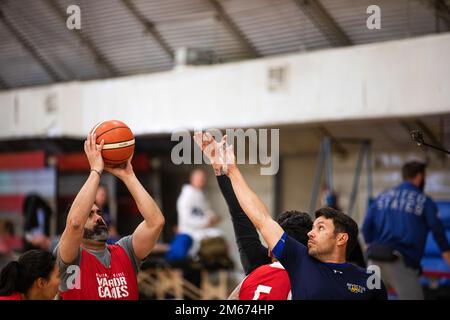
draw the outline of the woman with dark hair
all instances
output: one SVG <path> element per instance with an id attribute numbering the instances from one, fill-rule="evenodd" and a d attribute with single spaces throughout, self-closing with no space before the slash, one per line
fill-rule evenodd
<path id="1" fill-rule="evenodd" d="M 13 261 L 7 264 L 0 273 L 0 300 L 50 300 L 54 299 L 58 291 L 59 283 L 59 269 L 54 258 L 51 253 L 41 250 L 32 250 L 23 254 L 17 261 Z"/>

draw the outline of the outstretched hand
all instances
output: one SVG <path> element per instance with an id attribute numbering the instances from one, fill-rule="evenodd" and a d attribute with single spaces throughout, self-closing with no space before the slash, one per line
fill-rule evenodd
<path id="1" fill-rule="evenodd" d="M 215 140 L 213 136 L 208 132 L 203 132 L 195 132 L 194 136 L 194 140 L 208 159 L 213 168 L 216 175 L 221 175 L 227 172 L 227 164 L 225 160 L 225 151 L 227 136 L 225 135 L 219 143 Z"/>

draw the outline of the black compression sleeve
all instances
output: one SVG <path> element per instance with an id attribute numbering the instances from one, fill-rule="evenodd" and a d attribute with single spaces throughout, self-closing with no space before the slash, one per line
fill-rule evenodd
<path id="1" fill-rule="evenodd" d="M 230 179 L 225 175 L 217 176 L 217 180 L 221 191 L 227 203 L 231 217 L 236 240 L 239 250 L 241 262 L 245 272 L 247 275 L 259 266 L 270 263 L 272 261 L 268 256 L 267 248 L 261 244 L 258 233 L 250 220 L 240 206 L 235 194 Z"/>

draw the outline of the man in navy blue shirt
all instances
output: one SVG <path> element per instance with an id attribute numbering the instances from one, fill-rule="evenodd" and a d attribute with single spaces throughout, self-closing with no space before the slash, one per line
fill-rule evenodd
<path id="1" fill-rule="evenodd" d="M 279 224 L 273 220 L 266 206 L 261 200 L 249 187 L 235 164 L 235 159 L 232 146 L 228 146 L 225 155 L 225 161 L 224 170 L 230 179 L 241 207 L 261 234 L 275 257 L 279 260 L 288 273 L 291 285 L 292 299 L 386 299 L 386 291 L 384 285 L 378 276 L 354 265 L 346 262 L 346 254 L 352 250 L 356 243 L 358 232 L 358 226 L 352 219 L 340 211 L 330 208 L 325 208 L 317 211 L 313 229 L 308 233 L 309 239 L 307 247 L 286 234 Z"/>
<path id="2" fill-rule="evenodd" d="M 368 245 L 368 255 L 371 263 L 380 267 L 382 277 L 386 284 L 394 288 L 399 299 L 423 299 L 423 291 L 419 280 L 420 270 L 420 263 L 424 250 L 428 231 L 431 231 L 440 249 L 445 260 L 450 264 L 450 247 L 442 224 L 437 214 L 438 210 L 436 205 L 430 197 L 426 196 L 423 192 L 425 184 L 425 173 L 426 165 L 415 160 L 404 165 L 402 169 L 403 182 L 399 185 L 380 194 L 368 210 L 362 230 L 365 240 Z"/>

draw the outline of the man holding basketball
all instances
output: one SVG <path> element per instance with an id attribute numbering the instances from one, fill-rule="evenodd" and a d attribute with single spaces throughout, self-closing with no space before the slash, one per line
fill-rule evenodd
<path id="1" fill-rule="evenodd" d="M 61 298 L 66 299 L 73 299 L 98 300 L 123 299 L 134 300 L 138 299 L 137 275 L 140 260 L 144 259 L 150 252 L 156 243 L 164 224 L 164 218 L 158 206 L 137 179 L 132 169 L 131 158 L 122 167 L 105 167 L 101 153 L 104 143 L 103 139 L 97 146 L 95 132 L 87 137 L 84 147 L 91 169 L 89 177 L 77 195 L 69 211 L 66 222 L 66 226 L 55 252 L 61 271 Z M 136 229 L 133 234 L 120 239 L 115 245 L 106 245 L 108 231 L 100 210 L 94 203 L 97 190 L 103 170 L 110 172 L 122 181 L 131 193 L 144 220 Z"/>

